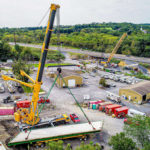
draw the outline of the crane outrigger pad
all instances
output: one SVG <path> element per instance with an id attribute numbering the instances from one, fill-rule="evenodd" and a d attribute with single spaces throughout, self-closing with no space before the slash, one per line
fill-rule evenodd
<path id="1" fill-rule="evenodd" d="M 76 137 L 80 135 L 84 135 L 92 133 L 100 132 L 102 129 L 103 123 L 102 121 L 98 121 L 96 122 L 91 122 L 95 129 L 93 129 L 91 125 L 88 123 L 76 124 L 70 125 L 66 125 L 54 127 L 43 128 L 39 129 L 35 129 L 31 130 L 31 132 L 29 131 L 26 132 L 22 131 L 13 139 L 8 143 L 8 146 L 23 144 L 28 143 L 44 141 L 53 140 L 65 139 L 66 138 Z M 30 132 L 30 134 L 28 133 Z"/>

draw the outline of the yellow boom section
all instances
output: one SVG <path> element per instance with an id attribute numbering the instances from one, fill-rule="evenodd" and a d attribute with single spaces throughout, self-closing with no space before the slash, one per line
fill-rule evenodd
<path id="1" fill-rule="evenodd" d="M 107 61 L 108 64 L 110 61 L 116 53 L 123 41 L 127 35 L 127 33 L 124 33 L 116 45 L 109 57 Z"/>

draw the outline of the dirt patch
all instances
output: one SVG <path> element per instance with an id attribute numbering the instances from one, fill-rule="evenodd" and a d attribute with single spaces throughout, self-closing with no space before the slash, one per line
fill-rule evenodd
<path id="1" fill-rule="evenodd" d="M 4 147 L 8 147 L 5 145 L 7 145 L 11 138 L 12 139 L 19 131 L 19 130 L 15 124 L 13 119 L 7 119 L 3 120 L 0 120 L 0 141 L 6 146 Z"/>

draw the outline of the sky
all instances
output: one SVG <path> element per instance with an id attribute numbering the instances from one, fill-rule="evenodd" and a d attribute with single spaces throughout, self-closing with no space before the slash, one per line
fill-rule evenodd
<path id="1" fill-rule="evenodd" d="M 31 27 L 38 26 L 39 23 L 42 18 L 50 6 L 51 3 L 59 4 L 60 6 L 60 24 L 63 25 L 85 24 L 95 22 L 100 22 L 98 23 L 107 22 L 121 22 L 144 23 L 150 23 L 150 0 L 0 0 L 0 27 Z M 40 25 L 45 26 L 47 21 L 48 15 L 47 15 L 45 19 L 42 23 L 43 24 Z"/>

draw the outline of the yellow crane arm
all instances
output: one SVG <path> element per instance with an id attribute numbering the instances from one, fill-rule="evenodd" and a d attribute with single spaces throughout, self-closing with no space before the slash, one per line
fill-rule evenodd
<path id="1" fill-rule="evenodd" d="M 34 83 L 35 83 L 35 80 L 34 80 L 27 74 L 22 70 L 20 70 L 20 74 L 23 76 L 25 76 L 31 81 Z"/>
<path id="2" fill-rule="evenodd" d="M 2 75 L 3 80 L 11 80 L 19 83 L 28 87 L 33 88 L 34 85 L 29 83 L 26 83 L 22 81 L 18 80 L 14 78 L 12 78 L 8 76 Z"/>
<path id="3" fill-rule="evenodd" d="M 116 53 L 123 41 L 127 35 L 127 33 L 124 33 L 121 37 L 120 39 L 113 50 L 109 57 L 107 61 L 108 64 L 110 61 Z"/>

